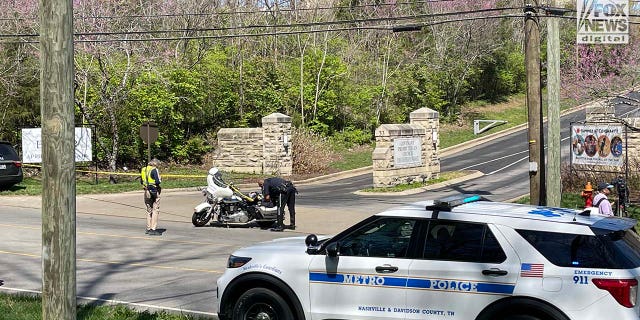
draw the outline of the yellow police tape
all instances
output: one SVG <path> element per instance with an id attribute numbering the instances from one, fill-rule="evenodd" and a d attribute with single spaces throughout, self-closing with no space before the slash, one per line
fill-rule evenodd
<path id="1" fill-rule="evenodd" d="M 74 170 L 77 172 L 95 174 L 109 175 L 132 176 L 140 176 L 140 174 L 138 173 L 127 173 L 111 172 L 101 171 L 79 170 Z M 185 175 L 165 174 L 161 174 L 161 177 L 167 177 L 190 178 L 206 178 L 206 175 Z M 40 168 L 43 166 L 38 165 L 26 164 L 22 164 L 23 167 L 29 167 Z"/>

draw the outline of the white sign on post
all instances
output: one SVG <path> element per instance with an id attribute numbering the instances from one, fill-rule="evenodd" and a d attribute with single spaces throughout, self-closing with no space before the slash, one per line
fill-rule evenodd
<path id="1" fill-rule="evenodd" d="M 394 139 L 394 167 L 398 168 L 415 167 L 422 165 L 422 145 L 421 138 L 417 137 L 418 138 L 398 138 Z"/>
<path id="2" fill-rule="evenodd" d="M 629 0 L 577 0 L 577 44 L 627 44 L 629 40 Z"/>
<path id="3" fill-rule="evenodd" d="M 30 128 L 28 129 L 22 129 L 22 157 L 23 155 L 22 163 L 38 163 L 42 162 L 41 153 L 41 128 Z"/>
<path id="4" fill-rule="evenodd" d="M 92 161 L 92 133 L 90 128 L 84 127 L 75 127 L 75 162 L 88 162 Z"/>
<path id="5" fill-rule="evenodd" d="M 22 147 L 23 163 L 42 163 L 42 157 L 41 128 L 28 128 L 26 129 L 22 129 Z M 75 161 L 77 162 L 92 161 L 92 142 L 91 138 L 92 136 L 91 129 L 86 127 L 77 127 L 75 130 Z"/>

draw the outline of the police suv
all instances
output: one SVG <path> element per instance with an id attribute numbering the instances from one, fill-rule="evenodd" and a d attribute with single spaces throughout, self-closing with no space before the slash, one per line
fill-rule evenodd
<path id="1" fill-rule="evenodd" d="M 219 319 L 284 319 L 289 320 L 318 319 L 402 319 L 531 320 L 640 319 L 637 292 L 640 275 L 640 240 L 634 229 L 636 221 L 628 218 L 610 217 L 569 209 L 491 202 L 479 196 L 464 195 L 440 200 L 419 202 L 377 214 L 332 237 L 314 236 L 278 239 L 238 250 L 229 257 L 226 272 L 217 280 Z"/>

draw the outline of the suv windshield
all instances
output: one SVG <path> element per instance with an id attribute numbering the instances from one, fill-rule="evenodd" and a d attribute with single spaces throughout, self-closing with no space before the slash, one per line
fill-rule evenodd
<path id="1" fill-rule="evenodd" d="M 11 145 L 4 143 L 0 143 L 0 158 L 5 158 L 0 160 L 19 160 L 18 156 Z"/>
<path id="2" fill-rule="evenodd" d="M 630 230 L 615 231 L 599 235 L 590 235 L 561 233 L 529 230 L 517 230 L 517 232 L 548 260 L 555 265 L 563 267 L 586 268 L 625 269 L 631 269 L 640 267 L 640 239 L 637 234 Z"/>

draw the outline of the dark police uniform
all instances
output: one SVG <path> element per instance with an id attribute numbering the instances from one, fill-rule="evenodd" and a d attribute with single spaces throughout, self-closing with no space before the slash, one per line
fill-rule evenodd
<path id="1" fill-rule="evenodd" d="M 290 217 L 290 225 L 286 228 L 295 229 L 295 194 L 298 192 L 292 182 L 278 177 L 272 177 L 264 180 L 262 187 L 262 192 L 264 197 L 269 196 L 269 200 L 278 208 L 278 214 L 276 224 L 272 230 L 275 231 L 281 231 L 285 228 L 283 221 L 284 207 L 287 206 Z"/>

